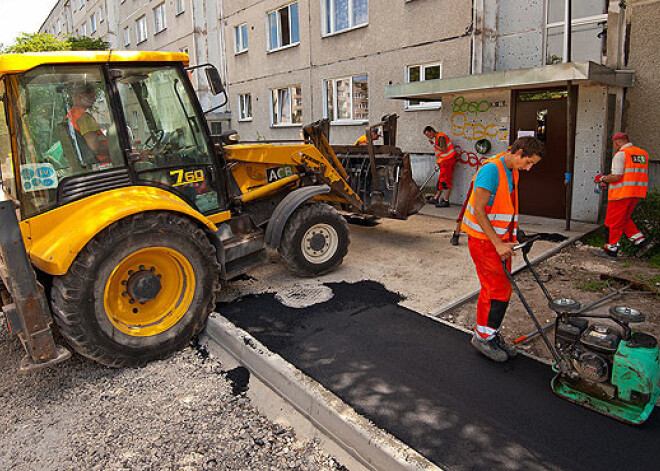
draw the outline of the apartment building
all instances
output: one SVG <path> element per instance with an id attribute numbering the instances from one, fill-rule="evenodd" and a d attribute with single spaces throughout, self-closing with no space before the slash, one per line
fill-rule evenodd
<path id="1" fill-rule="evenodd" d="M 399 103 L 385 97 L 385 85 L 407 81 L 421 81 L 469 73 L 470 36 L 471 2 L 413 0 L 299 0 L 295 1 L 267 0 L 252 2 L 248 5 L 239 0 L 223 0 L 221 19 L 227 59 L 227 77 L 233 126 L 244 139 L 294 139 L 299 137 L 302 125 L 323 118 L 331 119 L 331 143 L 351 144 L 363 133 L 367 122 L 375 122 L 388 113 L 399 113 L 399 144 L 406 150 L 414 148 L 420 152 L 429 150 L 419 145 L 423 127 L 434 121 L 441 106 L 439 102 L 422 103 L 418 101 Z"/>

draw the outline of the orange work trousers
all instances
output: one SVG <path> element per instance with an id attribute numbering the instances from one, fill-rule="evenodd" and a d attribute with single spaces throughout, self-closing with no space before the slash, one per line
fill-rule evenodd
<path id="1" fill-rule="evenodd" d="M 490 240 L 468 237 L 468 246 L 471 257 L 474 263 L 481 286 L 477 304 L 477 323 L 475 330 L 483 339 L 488 340 L 494 336 L 501 326 L 512 292 L 511 284 L 504 271 L 502 261 Z M 507 262 L 507 269 L 511 271 L 511 258 Z"/>

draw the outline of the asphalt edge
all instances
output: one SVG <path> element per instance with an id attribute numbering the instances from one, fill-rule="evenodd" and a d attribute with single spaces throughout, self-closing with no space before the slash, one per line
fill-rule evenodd
<path id="1" fill-rule="evenodd" d="M 272 352 L 248 333 L 237 327 L 218 313 L 211 313 L 206 328 L 207 335 L 259 379 L 350 455 L 369 469 L 395 471 L 442 471 L 442 469 L 390 434 L 376 426 L 331 392 L 296 368 L 277 354 Z"/>

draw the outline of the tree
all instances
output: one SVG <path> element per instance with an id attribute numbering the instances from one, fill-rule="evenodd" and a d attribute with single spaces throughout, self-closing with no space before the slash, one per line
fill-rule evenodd
<path id="1" fill-rule="evenodd" d="M 35 33 L 31 34 L 23 33 L 15 39 L 13 45 L 5 47 L 0 46 L 0 52 L 5 53 L 46 52 L 44 51 L 68 51 L 66 50 L 80 51 L 87 50 L 94 51 L 98 50 L 103 51 L 109 49 L 110 44 L 104 40 L 91 38 L 85 36 L 81 37 L 68 37 L 63 41 L 47 33 Z"/>
<path id="2" fill-rule="evenodd" d="M 70 46 L 70 50 L 77 51 L 85 50 L 92 51 L 98 50 L 99 51 L 104 51 L 109 49 L 110 44 L 102 39 L 95 39 L 84 36 L 82 37 L 69 37 L 65 40 Z"/>
<path id="3" fill-rule="evenodd" d="M 27 33 L 21 33 L 21 35 L 16 38 L 13 45 L 5 47 L 1 52 L 8 53 L 41 52 L 48 51 L 56 51 L 69 50 L 70 48 L 69 44 L 64 41 L 58 39 L 47 33 L 35 33 L 31 34 Z"/>

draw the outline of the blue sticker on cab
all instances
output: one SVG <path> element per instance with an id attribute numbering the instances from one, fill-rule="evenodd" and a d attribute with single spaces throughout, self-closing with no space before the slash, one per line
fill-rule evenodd
<path id="1" fill-rule="evenodd" d="M 58 177 L 52 164 L 48 163 L 40 163 L 38 164 L 23 164 L 20 171 L 21 183 L 24 190 L 33 192 L 35 191 L 53 189 L 57 189 L 58 185 Z"/>

